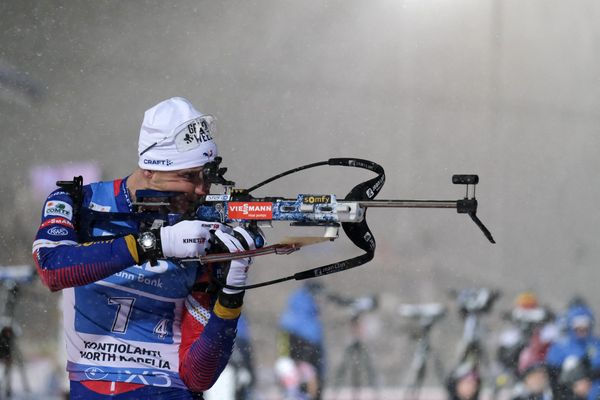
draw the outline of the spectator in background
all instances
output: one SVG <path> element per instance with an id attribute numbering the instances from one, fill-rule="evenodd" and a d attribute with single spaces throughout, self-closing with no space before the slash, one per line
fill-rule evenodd
<path id="1" fill-rule="evenodd" d="M 519 380 L 514 389 L 513 400 L 552 400 L 553 396 L 549 380 L 548 371 L 545 362 L 545 357 L 548 346 L 543 341 L 539 340 L 539 336 L 534 336 L 528 346 L 521 352 L 517 371 Z"/>
<path id="2" fill-rule="evenodd" d="M 554 316 L 550 309 L 540 304 L 537 295 L 531 291 L 523 291 L 515 299 L 513 308 L 503 314 L 503 318 L 510 321 L 510 327 L 502 331 L 499 337 L 499 343 L 497 353 L 497 358 L 500 370 L 495 380 L 495 391 L 507 390 L 514 396 L 519 396 L 518 392 L 524 390 L 523 371 L 534 363 L 543 363 L 547 351 L 551 342 L 557 337 L 559 330 L 554 321 Z M 535 375 L 530 380 L 535 379 Z"/>
<path id="3" fill-rule="evenodd" d="M 505 319 L 510 321 L 510 327 L 504 330 L 500 333 L 497 354 L 498 361 L 504 370 L 508 372 L 511 376 L 517 376 L 518 361 L 520 352 L 526 347 L 530 331 L 529 327 L 521 323 L 515 316 L 521 315 L 523 310 L 530 310 L 538 307 L 537 296 L 532 292 L 527 291 L 519 294 L 515 299 L 513 309 L 503 314 Z"/>
<path id="4" fill-rule="evenodd" d="M 553 399 L 552 391 L 550 386 L 546 367 L 544 363 L 535 363 L 521 371 L 519 383 L 515 387 L 513 400 L 549 400 Z"/>
<path id="5" fill-rule="evenodd" d="M 325 359 L 323 329 L 319 307 L 317 301 L 317 295 L 322 292 L 322 285 L 318 282 L 309 282 L 292 292 L 287 302 L 287 306 L 280 319 L 280 331 L 278 341 L 279 358 L 276 365 L 276 369 L 281 385 L 289 398 L 305 398 L 313 400 L 321 400 L 325 373 Z"/>
<path id="6" fill-rule="evenodd" d="M 479 399 L 481 387 L 481 377 L 476 366 L 471 361 L 465 361 L 458 366 L 450 375 L 447 381 L 447 391 L 449 400 L 475 400 Z"/>
<path id="7" fill-rule="evenodd" d="M 600 381 L 593 372 L 600 369 L 600 339 L 593 335 L 594 317 L 590 308 L 584 302 L 579 301 L 572 302 L 566 314 L 565 322 L 566 334 L 554 342 L 548 351 L 546 358 L 546 362 L 549 369 L 550 379 L 555 399 L 561 400 L 566 399 L 569 392 L 568 388 L 560 381 L 559 377 L 564 364 L 568 357 L 575 357 L 579 359 L 587 359 L 591 369 L 593 378 L 588 397 L 590 399 L 596 399 L 600 393 Z"/>
<path id="8" fill-rule="evenodd" d="M 523 387 L 527 398 L 544 399 L 549 399 L 553 397 L 551 391 L 547 366 L 545 361 L 552 339 L 556 338 L 554 325 L 549 325 L 549 329 L 541 326 L 536 326 L 532 331 L 527 345 L 520 353 L 518 359 L 518 376 Z M 550 330 L 552 334 L 546 332 Z"/>
<path id="9" fill-rule="evenodd" d="M 554 318 L 551 311 L 538 303 L 537 295 L 530 291 L 519 293 L 515 300 L 513 309 L 504 316 L 511 322 L 511 327 L 500 334 L 497 354 L 498 360 L 504 369 L 517 378 L 520 363 L 527 363 L 527 360 L 520 361 L 521 357 L 532 358 L 530 357 L 540 358 L 540 352 L 543 359 L 551 341 L 555 339 L 558 334 L 558 328 L 550 321 Z M 523 356 L 522 351 L 529 353 Z"/>

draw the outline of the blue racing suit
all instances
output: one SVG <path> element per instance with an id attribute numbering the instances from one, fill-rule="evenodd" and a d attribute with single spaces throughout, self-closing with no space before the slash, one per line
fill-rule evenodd
<path id="1" fill-rule="evenodd" d="M 191 292 L 194 285 L 207 278 L 207 267 L 196 263 L 181 264 L 170 260 L 159 260 L 156 266 L 140 262 L 135 236 L 140 228 L 135 221 L 106 221 L 97 223 L 90 234 L 94 237 L 111 235 L 107 240 L 90 239 L 85 229 L 75 230 L 73 197 L 59 188 L 49 195 L 44 205 L 40 226 L 33 244 L 33 257 L 43 283 L 53 291 L 62 290 L 69 378 L 72 382 L 72 398 L 103 398 L 122 393 L 119 398 L 143 398 L 190 399 L 213 384 L 227 363 L 232 350 L 240 308 L 226 308 L 215 295 Z M 103 212 L 132 213 L 132 208 L 125 179 L 95 183 L 83 186 L 82 208 Z"/>

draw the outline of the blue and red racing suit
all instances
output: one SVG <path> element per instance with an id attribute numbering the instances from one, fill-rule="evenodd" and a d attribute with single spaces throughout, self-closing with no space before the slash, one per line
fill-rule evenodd
<path id="1" fill-rule="evenodd" d="M 33 256 L 41 281 L 53 291 L 62 290 L 69 379 L 96 393 L 113 394 L 139 389 L 151 394 L 153 386 L 162 398 L 185 399 L 212 386 L 227 363 L 231 353 L 241 308 L 225 308 L 215 295 L 192 291 L 195 284 L 208 281 L 207 267 L 196 263 L 181 264 L 160 259 L 155 267 L 147 263 L 140 265 L 134 234 L 140 229 L 135 222 L 105 221 L 94 226 L 92 236 L 113 236 L 104 240 L 90 240 L 83 229 L 79 233 L 74 226 L 74 204 L 70 194 L 60 188 L 49 195 L 44 205 L 41 223 L 33 245 Z M 133 212 L 125 179 L 84 185 L 82 207 L 101 212 Z"/>

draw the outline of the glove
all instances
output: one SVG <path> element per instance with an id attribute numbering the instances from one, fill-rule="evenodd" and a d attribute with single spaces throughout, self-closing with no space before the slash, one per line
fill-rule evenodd
<path id="1" fill-rule="evenodd" d="M 256 248 L 252 237 L 244 228 L 237 227 L 232 230 L 231 234 L 221 230 L 214 231 L 216 245 L 231 253 L 247 250 L 253 250 Z M 229 286 L 245 286 L 247 281 L 249 266 L 252 262 L 252 258 L 246 258 L 231 260 L 226 278 L 226 284 Z M 237 294 L 242 292 L 242 289 L 232 289 L 225 287 L 221 291 L 226 294 Z"/>
<path id="2" fill-rule="evenodd" d="M 160 238 L 164 257 L 185 258 L 190 258 L 205 255 L 207 250 L 210 246 L 209 240 L 211 236 L 210 231 L 211 224 L 203 221 L 189 221 L 185 220 L 177 223 L 173 225 L 160 228 Z"/>

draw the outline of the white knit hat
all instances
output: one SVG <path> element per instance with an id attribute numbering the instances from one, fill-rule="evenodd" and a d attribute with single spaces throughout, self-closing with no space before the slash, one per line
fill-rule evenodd
<path id="1" fill-rule="evenodd" d="M 149 170 L 170 171 L 197 167 L 213 160 L 218 155 L 217 148 L 212 136 L 214 132 L 214 117 L 200 113 L 188 100 L 180 97 L 173 97 L 156 105 L 145 112 L 140 131 L 138 146 L 139 159 L 138 164 L 140 168 Z"/>

